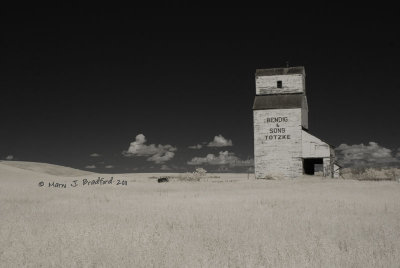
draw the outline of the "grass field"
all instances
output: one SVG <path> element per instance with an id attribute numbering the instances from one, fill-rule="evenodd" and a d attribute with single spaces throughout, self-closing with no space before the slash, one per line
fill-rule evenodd
<path id="1" fill-rule="evenodd" d="M 161 174 L 78 174 L 74 177 L 60 176 L 47 174 L 39 169 L 29 170 L 0 163 L 0 267 L 7 267 L 400 267 L 400 183 L 392 181 L 377 182 L 305 177 L 297 180 L 271 181 L 248 179 L 246 174 L 213 174 L 214 178 L 203 179 L 199 182 L 172 181 L 160 184 L 150 177 L 156 177 Z M 128 185 L 105 184 L 70 187 L 72 180 L 95 179 L 99 176 L 109 179 L 112 175 L 115 180 L 126 180 Z M 49 182 L 67 183 L 67 188 L 48 187 Z M 42 180 L 45 186 L 38 187 Z"/>

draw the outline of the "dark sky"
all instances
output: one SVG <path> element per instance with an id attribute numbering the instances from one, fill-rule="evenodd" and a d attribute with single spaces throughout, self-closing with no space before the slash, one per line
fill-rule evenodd
<path id="1" fill-rule="evenodd" d="M 121 154 L 140 132 L 145 136 L 148 144 L 169 144 L 177 148 L 173 159 L 164 163 L 170 167 L 176 166 L 186 170 L 194 170 L 185 163 L 194 157 L 227 150 L 243 160 L 253 156 L 252 106 L 255 92 L 254 72 L 258 68 L 284 67 L 287 60 L 291 66 L 305 66 L 307 93 L 309 105 L 309 128 L 311 133 L 333 145 L 375 142 L 394 151 L 399 147 L 400 128 L 399 124 L 400 56 L 398 9 L 314 7 L 305 11 L 297 8 L 184 8 L 177 6 L 161 8 L 86 8 L 78 7 L 48 8 L 1 8 L 1 43 L 0 80 L 1 98 L 0 159 L 13 155 L 15 160 L 45 162 L 80 168 L 94 164 L 100 172 L 127 172 L 139 167 L 139 171 L 159 170 L 161 164 L 146 161 L 146 157 L 126 157 Z M 219 134 L 233 142 L 232 147 L 191 150 L 188 146 L 210 141 Z M 89 157 L 93 153 L 99 153 L 101 157 Z"/>

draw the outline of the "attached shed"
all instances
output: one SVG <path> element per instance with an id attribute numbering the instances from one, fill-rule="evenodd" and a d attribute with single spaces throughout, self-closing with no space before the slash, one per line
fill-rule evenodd
<path id="1" fill-rule="evenodd" d="M 302 133 L 302 150 L 303 168 L 304 174 L 314 175 L 315 171 L 315 164 L 322 164 L 324 176 L 332 176 L 333 172 L 335 155 L 334 152 L 333 147 L 328 144 L 324 142 L 320 139 L 303 130 Z"/>

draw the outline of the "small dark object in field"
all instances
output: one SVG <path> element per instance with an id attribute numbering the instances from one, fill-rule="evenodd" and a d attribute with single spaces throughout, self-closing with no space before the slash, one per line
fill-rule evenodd
<path id="1" fill-rule="evenodd" d="M 158 183 L 167 182 L 169 181 L 169 179 L 165 177 L 161 177 L 163 178 L 158 178 Z"/>

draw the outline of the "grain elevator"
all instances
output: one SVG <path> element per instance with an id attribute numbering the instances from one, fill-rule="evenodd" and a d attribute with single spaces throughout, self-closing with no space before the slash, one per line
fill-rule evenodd
<path id="1" fill-rule="evenodd" d="M 255 74 L 256 94 L 253 106 L 254 134 L 255 174 L 256 178 L 278 177 L 295 178 L 305 174 L 313 174 L 318 171 L 325 176 L 337 177 L 337 167 L 334 162 L 335 157 L 333 147 L 314 136 L 308 132 L 308 107 L 305 82 L 305 67 L 289 67 L 287 68 L 257 69 Z"/>

